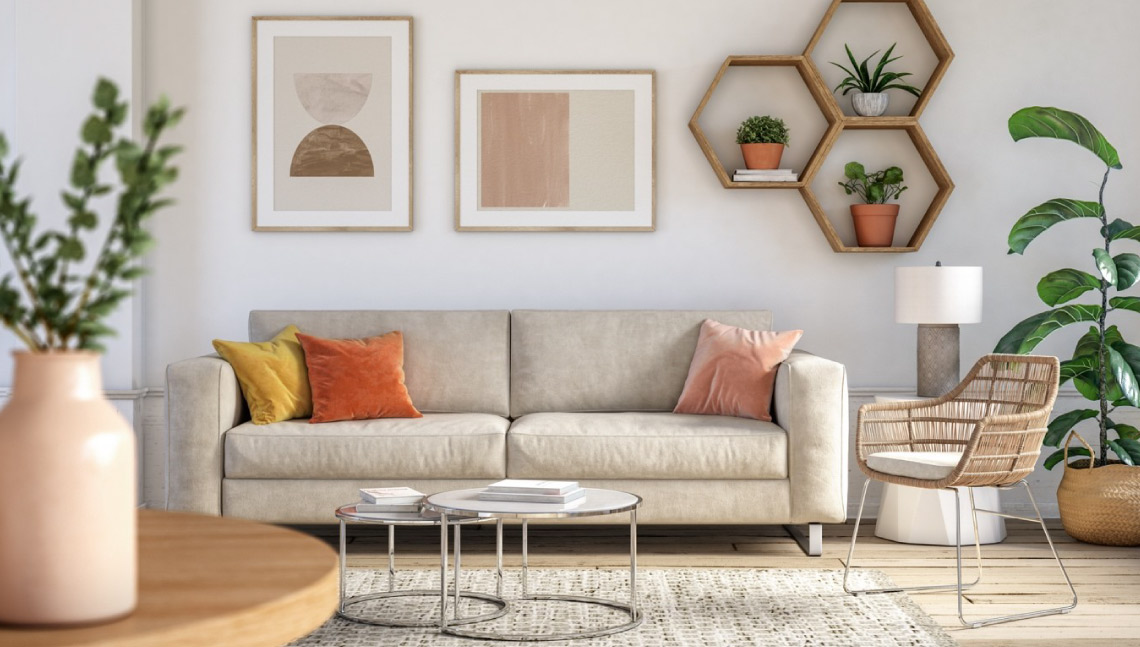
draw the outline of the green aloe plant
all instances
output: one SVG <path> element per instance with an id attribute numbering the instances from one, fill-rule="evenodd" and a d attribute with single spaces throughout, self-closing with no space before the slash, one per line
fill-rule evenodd
<path id="1" fill-rule="evenodd" d="M 857 61 L 849 46 L 845 44 L 845 49 L 852 68 L 848 68 L 840 63 L 830 62 L 835 66 L 844 71 L 848 76 L 841 81 L 833 91 L 838 92 L 841 88 L 843 96 L 854 90 L 866 93 L 879 93 L 891 89 L 899 89 L 907 92 L 917 97 L 921 95 L 921 90 L 900 80 L 913 75 L 908 72 L 886 72 L 885 67 L 902 57 L 890 57 L 897 43 L 891 45 L 879 60 L 873 72 L 869 68 L 868 63 L 879 51 L 878 49 L 861 62 Z"/>
<path id="2" fill-rule="evenodd" d="M 92 95 L 94 110 L 79 129 L 82 145 L 75 153 L 70 171 L 69 187 L 60 193 L 68 214 L 65 229 L 36 232 L 37 218 L 31 209 L 31 198 L 17 196 L 16 187 L 21 161 L 7 162 L 8 143 L 0 132 L 0 237 L 14 270 L 0 278 L 0 322 L 14 332 L 34 353 L 73 349 L 103 350 L 98 340 L 115 332 L 102 321 L 130 294 L 130 282 L 146 273 L 140 259 L 154 241 L 143 227 L 144 220 L 172 202 L 156 195 L 177 178 L 177 169 L 168 162 L 182 150 L 176 146 L 159 146 L 161 135 L 180 121 L 184 109 L 172 109 L 164 97 L 149 108 L 142 121 L 143 142 L 114 134 L 127 121 L 128 105 L 113 82 L 100 78 Z M 115 193 L 117 198 L 115 214 L 94 258 L 81 270 L 78 266 L 88 260 L 87 239 L 99 225 L 91 200 Z M 118 187 L 108 183 L 99 170 L 111 159 L 118 173 Z"/>
<path id="3" fill-rule="evenodd" d="M 1110 313 L 1129 310 L 1140 314 L 1140 297 L 1118 295 L 1134 286 L 1140 276 L 1140 256 L 1130 252 L 1111 254 L 1113 242 L 1140 241 L 1140 228 L 1119 218 L 1109 222 L 1104 200 L 1104 191 L 1112 171 L 1122 169 L 1117 151 L 1087 119 L 1075 113 L 1049 107 L 1027 107 L 1012 114 L 1007 125 L 1014 141 L 1040 137 L 1072 141 L 1094 153 L 1106 166 L 1096 201 L 1055 198 L 1035 207 L 1016 221 L 1008 236 L 1009 253 L 1022 254 L 1034 239 L 1057 223 L 1086 218 L 1099 222 L 1103 246 L 1090 251 L 1094 273 L 1067 267 L 1049 273 L 1038 282 L 1037 291 L 1042 301 L 1052 309 L 1034 315 L 1018 323 L 996 344 L 995 353 L 1029 353 L 1052 332 L 1073 324 L 1092 323 L 1088 331 L 1079 340 L 1070 359 L 1061 362 L 1061 384 L 1071 381 L 1084 397 L 1098 404 L 1097 408 L 1080 409 L 1060 415 L 1050 423 L 1043 443 L 1058 448 L 1070 431 L 1081 421 L 1095 419 L 1099 426 L 1100 448 L 1095 465 L 1108 464 L 1110 451 L 1127 465 L 1140 465 L 1140 429 L 1114 421 L 1111 416 L 1122 407 L 1140 407 L 1140 348 L 1126 342 L 1117 326 L 1107 323 Z M 1050 469 L 1064 458 L 1060 448 L 1047 457 L 1045 466 Z M 1089 291 L 1095 294 L 1097 303 L 1071 303 Z M 1083 447 L 1070 449 L 1068 454 L 1090 456 L 1090 452 Z"/>

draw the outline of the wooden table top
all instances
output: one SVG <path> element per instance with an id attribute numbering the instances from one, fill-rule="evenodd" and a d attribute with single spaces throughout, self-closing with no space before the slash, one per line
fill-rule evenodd
<path id="1" fill-rule="evenodd" d="M 319 540 L 296 531 L 244 520 L 173 512 L 141 510 L 139 514 L 140 585 L 138 609 L 130 616 L 107 624 L 65 629 L 32 629 L 0 624 L 0 647 L 110 646 L 121 647 L 225 646 L 230 647 L 277 646 L 308 634 L 331 616 L 338 602 L 338 560 L 334 551 Z"/>

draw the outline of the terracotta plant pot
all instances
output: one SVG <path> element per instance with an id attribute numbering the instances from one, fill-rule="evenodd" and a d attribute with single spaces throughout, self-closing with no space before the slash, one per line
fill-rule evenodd
<path id="1" fill-rule="evenodd" d="M 778 169 L 785 145 L 777 143 L 751 143 L 740 145 L 746 168 L 751 169 Z"/>
<path id="2" fill-rule="evenodd" d="M 894 232 L 899 209 L 899 204 L 854 204 L 850 206 L 858 246 L 865 247 L 890 247 L 893 242 Z"/>
<path id="3" fill-rule="evenodd" d="M 12 395 L 0 414 L 0 624 L 68 625 L 92 623 L 122 617 L 135 609 L 137 598 L 136 461 L 133 429 L 103 396 L 99 354 L 83 351 L 42 353 L 16 352 Z"/>

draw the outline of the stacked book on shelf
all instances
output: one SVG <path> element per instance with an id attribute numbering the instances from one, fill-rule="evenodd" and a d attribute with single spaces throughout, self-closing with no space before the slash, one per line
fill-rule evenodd
<path id="1" fill-rule="evenodd" d="M 797 182 L 799 178 L 798 174 L 791 169 L 737 169 L 733 176 L 733 182 Z"/>
<path id="2" fill-rule="evenodd" d="M 549 504 L 557 504 L 566 506 L 579 504 L 584 500 L 585 492 L 576 481 L 556 481 L 513 479 L 506 479 L 490 485 L 478 494 L 478 499 L 486 501 L 521 502 Z"/>
<path id="3" fill-rule="evenodd" d="M 425 495 L 417 490 L 406 487 L 389 487 L 387 488 L 363 488 L 358 491 L 362 501 L 356 504 L 356 513 L 392 513 L 399 512 L 416 513 L 420 512 Z"/>

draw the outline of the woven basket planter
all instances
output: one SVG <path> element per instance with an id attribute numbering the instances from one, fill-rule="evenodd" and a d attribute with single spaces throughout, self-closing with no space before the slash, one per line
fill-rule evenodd
<path id="1" fill-rule="evenodd" d="M 1116 463 L 1089 469 L 1090 460 L 1079 460 L 1070 465 L 1066 460 L 1063 476 L 1057 494 L 1059 509 L 1063 527 L 1070 536 L 1081 541 L 1103 545 L 1140 546 L 1140 467 Z M 1074 435 L 1088 448 L 1087 444 L 1077 433 L 1071 433 L 1066 444 L 1066 458 L 1068 445 Z"/>

